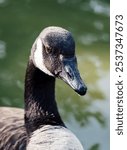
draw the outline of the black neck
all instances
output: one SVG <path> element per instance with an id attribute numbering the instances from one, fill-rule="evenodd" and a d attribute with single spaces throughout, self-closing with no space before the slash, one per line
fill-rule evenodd
<path id="1" fill-rule="evenodd" d="M 62 121 L 58 111 L 55 99 L 55 78 L 51 76 L 46 75 L 46 74 L 35 67 L 31 59 L 29 61 L 26 73 L 25 84 L 25 96 L 24 94 L 25 100 L 25 123 L 28 134 L 34 131 L 40 127 L 40 126 L 47 125 L 64 125 L 63 121 Z"/>

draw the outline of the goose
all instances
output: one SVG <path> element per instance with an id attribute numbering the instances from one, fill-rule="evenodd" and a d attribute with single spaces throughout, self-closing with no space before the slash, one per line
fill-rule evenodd
<path id="1" fill-rule="evenodd" d="M 83 146 L 78 139 L 66 126 L 62 120 L 58 110 L 57 105 L 55 98 L 55 82 L 56 78 L 63 80 L 66 83 L 77 93 L 82 96 L 86 94 L 87 88 L 82 79 L 78 70 L 77 63 L 77 59 L 75 55 L 75 42 L 72 36 L 71 32 L 63 28 L 55 26 L 51 26 L 43 29 L 39 36 L 36 39 L 32 47 L 26 71 L 25 81 L 24 100 L 24 110 L 19 108 L 7 107 L 0 107 L 0 150 L 83 150 Z"/>

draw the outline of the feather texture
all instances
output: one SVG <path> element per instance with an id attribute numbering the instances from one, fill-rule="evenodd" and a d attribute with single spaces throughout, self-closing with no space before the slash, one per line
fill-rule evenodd
<path id="1" fill-rule="evenodd" d="M 0 150 L 24 150 L 26 149 L 27 137 L 26 130 L 24 126 L 24 111 L 22 109 L 6 107 L 1 107 L 0 110 Z"/>
<path id="2" fill-rule="evenodd" d="M 33 132 L 33 133 L 29 142 L 28 147 L 27 145 L 27 150 L 83 150 L 83 148 L 76 136 L 69 130 L 66 128 L 62 126 L 55 126 L 47 125 L 43 127 Z M 43 141 L 41 140 L 42 138 L 43 140 Z"/>

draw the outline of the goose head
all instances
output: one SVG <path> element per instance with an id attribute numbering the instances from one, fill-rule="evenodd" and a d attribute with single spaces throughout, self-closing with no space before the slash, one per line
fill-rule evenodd
<path id="1" fill-rule="evenodd" d="M 31 54 L 34 65 L 46 74 L 55 78 L 57 78 L 61 79 L 65 82 L 75 91 L 80 95 L 85 95 L 87 90 L 87 89 L 80 76 L 80 74 L 77 67 L 77 59 L 75 55 L 75 43 L 71 33 L 68 31 L 60 27 L 48 27 L 44 29 L 37 38 L 34 44 L 33 45 L 31 52 Z"/>

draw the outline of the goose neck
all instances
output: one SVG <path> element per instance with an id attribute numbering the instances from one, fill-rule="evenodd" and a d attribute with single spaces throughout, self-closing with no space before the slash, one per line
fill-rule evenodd
<path id="1" fill-rule="evenodd" d="M 25 82 L 25 92 L 24 96 L 25 102 L 25 122 L 26 128 L 28 133 L 32 132 L 39 128 L 40 126 L 47 125 L 64 125 L 63 121 L 62 121 L 58 111 L 57 106 L 55 99 L 55 78 L 46 74 L 35 67 L 32 61 L 33 60 L 30 60 L 27 68 Z"/>

